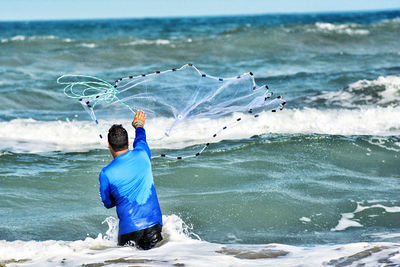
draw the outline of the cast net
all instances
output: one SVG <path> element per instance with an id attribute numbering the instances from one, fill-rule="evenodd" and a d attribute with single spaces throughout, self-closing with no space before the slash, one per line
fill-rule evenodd
<path id="1" fill-rule="evenodd" d="M 285 102 L 280 96 L 274 97 L 267 85 L 257 86 L 252 72 L 228 78 L 217 77 L 204 73 L 191 64 L 187 64 L 179 68 L 135 76 L 131 76 L 119 79 L 113 84 L 95 77 L 76 75 L 64 75 L 57 79 L 57 83 L 65 85 L 64 92 L 67 97 L 78 99 L 99 129 L 99 138 L 106 139 L 108 130 L 112 124 L 122 124 L 127 128 L 137 110 L 142 110 L 147 113 L 146 130 L 148 140 L 155 144 L 163 144 L 176 143 L 180 140 L 189 140 L 191 136 L 203 135 L 204 145 L 199 145 L 195 153 L 183 154 L 178 150 L 152 156 L 181 159 L 200 155 L 213 141 L 242 121 L 244 112 L 258 118 L 260 111 L 276 111 L 283 108 Z M 207 129 L 211 127 L 214 129 L 211 134 Z M 181 146 L 186 147 L 182 142 Z"/>

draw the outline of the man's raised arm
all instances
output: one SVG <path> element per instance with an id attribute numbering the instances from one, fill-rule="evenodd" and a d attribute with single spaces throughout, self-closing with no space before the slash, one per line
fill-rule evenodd
<path id="1" fill-rule="evenodd" d="M 136 114 L 132 123 L 132 126 L 136 129 L 135 134 L 135 139 L 133 145 L 134 149 L 144 149 L 150 158 L 151 158 L 151 152 L 146 140 L 146 135 L 144 127 L 145 122 L 147 115 L 141 110 L 137 110 Z"/>

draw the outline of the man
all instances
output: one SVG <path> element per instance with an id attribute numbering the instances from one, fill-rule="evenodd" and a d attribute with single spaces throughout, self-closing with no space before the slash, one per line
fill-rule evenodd
<path id="1" fill-rule="evenodd" d="M 146 135 L 143 127 L 147 116 L 142 110 L 137 111 L 132 124 L 136 130 L 136 134 L 133 146 L 133 151 L 128 149 L 129 144 L 127 131 L 120 125 L 114 125 L 109 129 L 108 138 L 108 147 L 114 159 L 111 163 L 102 169 L 99 178 L 101 199 L 107 209 L 116 206 L 117 213 L 120 220 L 119 225 L 118 245 L 133 245 L 141 249 L 147 250 L 153 248 L 158 242 L 162 240 L 161 232 L 162 228 L 162 216 L 154 184 L 151 166 L 151 153 L 148 145 L 146 141 Z"/>

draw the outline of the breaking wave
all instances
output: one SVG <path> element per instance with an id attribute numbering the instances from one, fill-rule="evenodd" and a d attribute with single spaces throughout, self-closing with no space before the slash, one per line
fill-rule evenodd
<path id="1" fill-rule="evenodd" d="M 240 125 L 214 141 L 226 139 L 240 139 L 267 133 L 304 134 L 357 135 L 391 136 L 400 134 L 400 107 L 367 107 L 360 109 L 333 109 L 321 110 L 313 108 L 295 109 L 289 109 L 276 113 L 262 113 L 258 119 L 246 114 L 240 114 L 246 127 Z M 41 121 L 30 119 L 16 119 L 6 122 L 0 122 L 0 150 L 5 151 L 35 153 L 50 151 L 86 151 L 99 148 L 107 148 L 106 144 L 99 142 L 97 127 L 90 121 Z M 213 119 L 202 119 L 189 121 L 194 126 L 199 123 L 208 127 L 193 127 L 198 129 L 197 132 L 178 131 L 166 141 L 151 141 L 152 132 L 157 132 L 159 121 L 166 119 L 162 118 L 149 119 L 146 126 L 149 143 L 152 148 L 167 148 L 176 149 L 207 142 L 216 130 L 216 125 L 229 124 L 239 115 L 235 114 L 236 116 Z M 123 121 L 122 124 L 130 130 L 130 121 Z M 121 123 L 117 120 L 111 123 Z"/>

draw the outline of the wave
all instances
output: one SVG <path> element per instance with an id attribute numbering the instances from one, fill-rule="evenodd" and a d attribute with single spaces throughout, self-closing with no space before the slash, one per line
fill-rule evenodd
<path id="1" fill-rule="evenodd" d="M 255 118 L 249 114 L 240 114 L 242 121 L 235 127 L 216 138 L 212 138 L 214 142 L 230 139 L 240 139 L 267 133 L 290 134 L 321 134 L 350 136 L 355 135 L 390 136 L 400 135 L 400 107 L 367 107 L 362 109 L 333 109 L 321 110 L 312 108 L 296 109 L 289 109 L 276 113 L 262 113 L 259 118 Z M 98 130 L 92 121 L 39 121 L 31 119 L 16 119 L 6 122 L 0 122 L 0 150 L 18 153 L 36 153 L 54 151 L 85 151 L 106 148 L 106 143 L 99 143 Z M 160 141 L 155 141 L 150 138 L 159 133 L 159 120 L 167 120 L 164 118 L 149 119 L 146 126 L 149 143 L 152 148 L 161 148 L 178 149 L 198 144 L 202 144 L 209 141 L 219 126 L 232 123 L 239 114 L 233 116 L 216 119 L 202 119 L 189 121 L 186 130 L 177 131 L 168 138 Z M 107 124 L 122 123 L 126 129 L 131 129 L 130 121 L 110 120 Z"/>
<path id="2" fill-rule="evenodd" d="M 140 39 L 132 38 L 135 40 L 128 42 L 123 42 L 127 40 L 132 39 L 131 37 L 121 36 L 123 37 L 107 38 L 105 40 L 101 39 L 100 41 L 102 42 L 106 41 L 111 42 L 115 41 L 119 42 L 121 46 L 127 46 L 148 45 L 169 45 L 173 43 L 173 37 L 171 40 L 165 39 Z M 52 40 L 60 41 L 65 43 L 78 42 L 78 40 L 70 38 L 62 38 L 52 35 L 24 36 L 26 35 L 18 35 L 7 38 L 0 39 L 0 43 L 21 42 L 47 41 L 49 40 L 54 41 Z M 93 48 L 98 45 L 92 42 L 87 42 L 90 40 L 85 40 L 78 45 L 84 47 Z M 191 43 L 193 40 L 190 38 L 180 40 L 176 41 Z M 92 41 L 98 41 L 95 39 L 89 39 Z"/>
<path id="3" fill-rule="evenodd" d="M 74 43 L 79 47 L 91 48 L 95 48 L 100 46 L 105 43 L 109 45 L 115 46 L 116 45 L 125 47 L 130 46 L 152 46 L 154 45 L 159 46 L 163 46 L 168 45 L 172 47 L 181 44 L 189 43 L 193 42 L 193 38 L 187 38 L 175 40 L 174 38 L 168 39 L 138 39 L 124 36 L 120 37 L 109 38 L 101 39 L 88 39 L 78 40 L 70 38 L 61 38 L 53 35 L 43 36 L 33 36 L 17 35 L 12 37 L 0 39 L 1 44 L 13 43 L 24 42 L 31 42 L 29 43 L 37 42 L 41 42 L 38 44 L 45 45 L 49 42 Z"/>
<path id="4" fill-rule="evenodd" d="M 400 17 L 393 17 L 395 18 L 385 19 L 373 25 L 391 25 L 396 26 L 400 25 Z"/>
<path id="5" fill-rule="evenodd" d="M 52 151 L 84 151 L 100 147 L 97 138 L 92 138 L 97 135 L 96 127 L 92 127 L 91 122 L 83 121 L 38 121 L 31 119 L 16 119 L 9 122 L 0 122 L 1 127 L 0 132 L 0 139 L 2 142 L 0 150 L 10 151 L 18 153 L 24 152 L 31 153 L 36 153 Z"/>
<path id="6" fill-rule="evenodd" d="M 139 39 L 132 41 L 128 43 L 124 43 L 120 45 L 123 46 L 128 46 L 145 45 L 154 45 L 152 44 L 161 45 L 166 45 L 171 44 L 171 41 L 166 39 L 158 39 L 154 40 L 144 39 Z"/>
<path id="7" fill-rule="evenodd" d="M 381 34 L 392 36 L 390 40 L 396 40 L 400 18 L 397 10 L 391 14 L 384 12 L 367 13 L 361 17 L 359 13 L 335 14 L 291 15 L 274 15 L 219 17 L 209 18 L 167 18 L 156 21 L 144 19 L 97 21 L 67 21 L 49 22 L 44 25 L 40 22 L 18 23 L 6 26 L 0 43 L 19 42 L 41 40 L 53 40 L 57 39 L 67 42 L 82 40 L 101 40 L 101 42 L 121 42 L 127 45 L 168 45 L 177 39 L 186 40 L 194 38 L 206 42 L 219 35 L 227 36 L 244 35 L 247 44 L 253 45 L 252 39 L 255 38 L 259 43 L 264 44 L 272 40 L 277 40 L 273 43 L 283 43 L 285 48 L 289 42 L 295 42 L 297 46 L 301 39 L 311 40 L 313 33 L 320 37 L 326 34 L 330 35 L 367 36 L 380 44 L 386 39 L 375 38 L 374 34 Z M 210 27 L 216 30 L 210 34 Z M 287 38 L 294 33 L 294 39 Z M 47 31 L 48 35 L 43 34 L 43 29 Z M 99 25 L 101 25 L 101 34 L 99 34 Z M 154 39 L 145 38 L 152 35 Z M 321 44 L 326 46 L 326 41 Z M 344 41 L 340 37 L 338 41 Z M 119 34 L 115 35 L 116 29 Z M 227 40 L 222 40 L 226 44 Z"/>
<path id="8" fill-rule="evenodd" d="M 360 80 L 349 85 L 345 88 L 343 90 L 331 92 L 323 92 L 319 95 L 311 98 L 308 102 L 318 102 L 319 104 L 323 103 L 327 106 L 336 106 L 352 108 L 363 106 L 399 106 L 400 100 L 400 75 L 392 75 L 388 76 L 381 76 L 374 80 L 365 80 L 367 79 Z"/>
<path id="9" fill-rule="evenodd" d="M 221 34 L 228 36 L 230 35 L 253 34 L 259 38 L 264 35 L 271 35 L 275 37 L 278 35 L 284 36 L 287 34 L 295 34 L 295 35 L 307 33 L 304 37 L 311 38 L 314 34 L 316 37 L 327 36 L 334 36 L 341 37 L 346 36 L 350 37 L 365 36 L 371 36 L 372 34 L 390 32 L 397 33 L 400 19 L 399 17 L 375 21 L 371 21 L 371 23 L 364 23 L 361 21 L 349 19 L 343 23 L 343 19 L 338 22 L 332 22 L 331 18 L 327 17 L 322 17 L 317 20 L 309 20 L 294 22 L 285 24 L 276 25 L 267 21 L 263 24 L 255 21 L 252 24 L 248 23 L 244 23 L 240 25 L 235 25 L 221 31 Z M 303 36 L 296 36 L 301 40 Z M 340 42 L 346 39 L 340 38 Z M 345 38 L 349 40 L 352 38 Z"/>
<path id="10" fill-rule="evenodd" d="M 298 34 L 302 35 L 305 33 L 314 34 L 335 34 L 353 36 L 371 35 L 371 33 L 382 32 L 382 33 L 389 32 L 397 33 L 400 19 L 399 17 L 374 21 L 370 24 L 365 24 L 359 21 L 356 23 L 350 18 L 345 23 L 341 22 L 332 22 L 331 18 L 323 16 L 315 19 L 298 20 L 299 22 L 290 20 L 279 23 L 276 18 L 272 20 L 267 16 L 258 19 L 250 18 L 250 23 L 248 20 L 238 21 L 236 20 L 230 21 L 228 17 L 220 26 L 216 28 L 220 35 L 225 36 L 248 34 L 257 39 L 267 37 L 266 42 L 273 40 L 280 36 L 286 38 L 293 33 L 299 38 Z M 58 36 L 53 33 L 48 35 L 42 35 L 38 32 L 33 32 L 34 35 L 24 34 L 20 34 L 0 39 L 0 43 L 26 42 L 52 40 L 60 40 L 67 43 L 80 40 L 90 41 L 99 40 L 102 42 L 120 42 L 124 46 L 151 45 L 170 45 L 176 41 L 186 42 L 190 43 L 194 38 L 201 42 L 211 40 L 209 31 L 207 26 L 200 23 L 205 21 L 194 19 L 185 22 L 190 27 L 194 27 L 198 28 L 193 36 L 193 31 L 189 31 L 175 27 L 167 30 L 172 31 L 176 31 L 176 34 L 159 38 L 150 39 L 133 37 L 130 32 L 117 36 L 108 34 L 101 36 L 94 30 L 92 34 L 88 34 L 87 29 L 80 31 L 85 33 L 75 39 L 69 36 L 67 38 Z M 73 26 L 78 29 L 81 27 L 92 27 L 91 22 L 82 22 Z M 112 30 L 113 24 L 109 23 L 110 29 L 107 28 L 107 22 L 105 31 Z M 140 25 L 141 28 L 153 27 L 155 25 Z M 71 22 L 59 22 L 60 24 L 55 27 Z M 311 38 L 307 34 L 306 39 Z M 131 21 L 134 24 L 139 22 Z M 25 32 L 30 32 L 27 28 Z M 70 30 L 67 34 L 71 34 Z M 76 32 L 73 32 L 75 37 Z"/>
<path id="11" fill-rule="evenodd" d="M 96 44 L 92 43 L 82 43 L 77 46 L 79 46 L 87 48 L 95 48 L 98 46 Z"/>
<path id="12" fill-rule="evenodd" d="M 398 243 L 384 242 L 372 242 L 354 243 L 342 245 L 318 245 L 311 247 L 304 247 L 279 244 L 263 244 L 259 245 L 231 244 L 227 245 L 202 241 L 197 237 L 190 234 L 190 228 L 177 215 L 163 216 L 164 225 L 162 234 L 164 239 L 157 247 L 147 251 L 138 250 L 132 247 L 117 247 L 117 218 L 110 217 L 105 220 L 109 227 L 105 235 L 100 234 L 95 238 L 88 237 L 84 240 L 70 241 L 56 240 L 38 241 L 12 241 L 0 240 L 0 264 L 32 266 L 101 266 L 108 265 L 129 266 L 133 264 L 146 264 L 161 266 L 209 266 L 217 264 L 219 266 L 245 266 L 284 265 L 293 266 L 301 262 L 306 266 L 338 265 L 345 266 L 353 264 L 372 266 L 383 262 L 394 265 L 400 264 L 399 254 L 400 250 Z"/>
<path id="13" fill-rule="evenodd" d="M 74 41 L 73 39 L 69 38 L 60 38 L 54 35 L 32 36 L 17 35 L 12 37 L 6 38 L 4 38 L 0 40 L 1 43 L 15 42 L 30 41 L 35 41 L 54 40 L 60 40 L 67 43 Z"/>
<path id="14" fill-rule="evenodd" d="M 307 30 L 310 31 L 316 31 L 328 33 L 331 32 L 340 34 L 355 35 L 366 35 L 370 34 L 370 31 L 366 29 L 362 29 L 363 26 L 358 24 L 353 23 L 345 24 L 335 24 L 324 22 L 318 22 L 314 24 L 316 28 Z"/>

